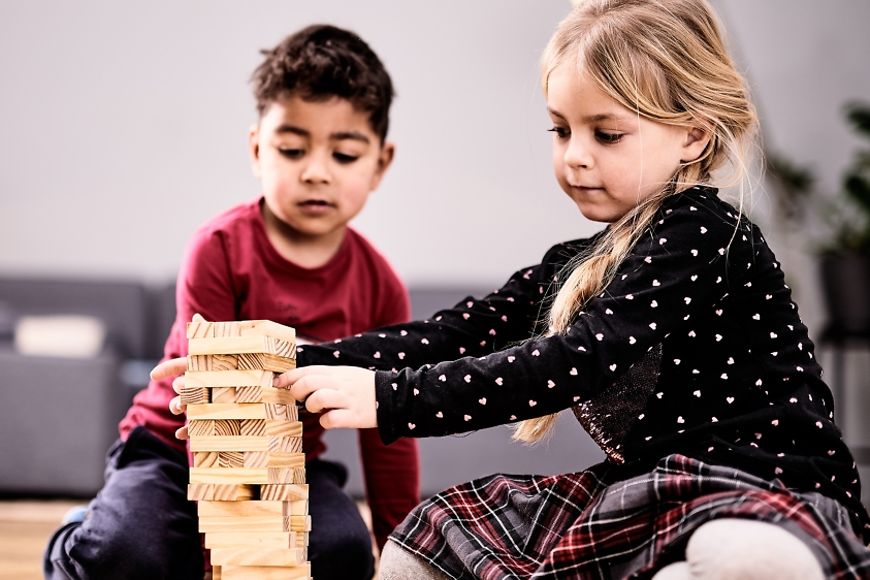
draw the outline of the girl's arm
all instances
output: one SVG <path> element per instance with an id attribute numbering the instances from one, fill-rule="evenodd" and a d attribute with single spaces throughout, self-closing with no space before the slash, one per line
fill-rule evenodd
<path id="1" fill-rule="evenodd" d="M 751 260 L 751 241 L 726 218 L 688 204 L 668 212 L 637 244 L 604 293 L 588 303 L 566 334 L 536 338 L 485 356 L 469 356 L 419 368 L 406 368 L 369 374 L 359 369 L 298 369 L 281 378 L 285 385 L 293 382 L 294 394 L 301 398 L 321 389 L 310 401 L 311 410 L 334 409 L 321 420 L 328 427 L 345 426 L 347 422 L 362 421 L 369 426 L 375 418 L 385 442 L 400 436 L 429 436 L 467 431 L 544 415 L 575 405 L 612 385 L 628 368 L 673 332 L 683 332 L 715 345 L 713 335 L 693 326 L 700 313 L 708 311 L 731 287 L 741 283 L 738 273 L 728 279 L 728 262 L 739 265 L 732 270 L 739 273 Z M 438 327 L 432 327 L 420 337 L 437 341 Z M 369 367 L 372 359 L 359 361 Z"/>

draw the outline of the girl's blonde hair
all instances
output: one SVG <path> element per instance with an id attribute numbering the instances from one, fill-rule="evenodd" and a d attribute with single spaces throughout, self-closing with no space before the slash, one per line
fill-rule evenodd
<path id="1" fill-rule="evenodd" d="M 664 199 L 694 185 L 711 181 L 713 172 L 730 163 L 738 182 L 742 184 L 747 179 L 746 158 L 756 125 L 756 117 L 744 79 L 737 71 L 726 49 L 712 10 L 706 0 L 587 0 L 580 3 L 558 26 L 542 57 L 542 82 L 545 95 L 549 76 L 558 65 L 573 66 L 595 82 L 604 93 L 639 116 L 660 123 L 701 128 L 709 137 L 709 142 L 699 158 L 682 164 L 661 191 L 649 197 L 616 222 L 592 249 L 568 265 L 569 274 L 553 300 L 549 315 L 549 334 L 565 332 L 586 301 L 603 291 L 644 230 L 648 227 Z M 520 422 L 514 434 L 515 439 L 532 443 L 546 435 L 555 423 L 556 414 Z"/>

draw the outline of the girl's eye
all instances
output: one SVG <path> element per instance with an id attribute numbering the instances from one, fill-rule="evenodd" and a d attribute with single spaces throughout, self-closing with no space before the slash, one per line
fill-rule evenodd
<path id="1" fill-rule="evenodd" d="M 596 131 L 595 134 L 597 140 L 602 143 L 607 144 L 614 144 L 619 142 L 624 135 L 621 133 L 617 133 L 602 131 Z"/>
<path id="2" fill-rule="evenodd" d="M 547 130 L 551 132 L 555 133 L 556 137 L 560 139 L 566 139 L 569 135 L 569 130 L 563 127 L 555 126 Z"/>
<path id="3" fill-rule="evenodd" d="M 278 148 L 278 152 L 283 156 L 289 159 L 300 159 L 304 154 L 304 149 L 286 148 Z"/>
<path id="4" fill-rule="evenodd" d="M 355 162 L 359 157 L 359 156 L 342 153 L 338 152 L 334 152 L 333 155 L 334 159 L 340 163 L 345 164 L 349 164 Z"/>

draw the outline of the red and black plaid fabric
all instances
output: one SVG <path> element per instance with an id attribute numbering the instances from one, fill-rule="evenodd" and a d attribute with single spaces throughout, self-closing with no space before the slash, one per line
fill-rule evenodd
<path id="1" fill-rule="evenodd" d="M 704 522 L 723 517 L 751 518 L 779 525 L 805 542 L 819 560 L 828 578 L 870 578 L 870 553 L 855 534 L 846 509 L 836 501 L 817 493 L 797 493 L 734 468 L 710 465 L 678 454 L 663 458 L 650 473 L 615 482 L 616 469 L 603 463 L 583 472 L 553 476 L 522 476 L 496 475 L 445 490 L 417 507 L 390 537 L 452 578 L 506 579 L 511 578 L 649 578 L 664 565 L 684 558 L 684 549 L 690 535 Z"/>

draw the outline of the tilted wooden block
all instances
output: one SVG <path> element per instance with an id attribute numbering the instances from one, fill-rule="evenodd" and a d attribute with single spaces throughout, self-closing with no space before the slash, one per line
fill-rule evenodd
<path id="1" fill-rule="evenodd" d="M 249 485 L 229 484 L 191 483 L 188 486 L 188 500 L 193 501 L 210 500 L 215 501 L 230 502 L 252 500 L 255 496 L 256 486 Z"/>
<path id="2" fill-rule="evenodd" d="M 299 565 L 305 562 L 307 558 L 307 550 L 303 548 L 253 548 L 249 546 L 238 548 L 212 548 L 211 553 L 211 562 L 216 565 L 261 566 L 275 567 L 280 566 L 286 567 Z"/>
<path id="3" fill-rule="evenodd" d="M 296 351 L 295 341 L 289 341 L 267 336 L 245 336 L 241 337 L 209 338 L 193 338 L 188 340 L 188 350 L 190 355 L 242 354 L 267 354 L 289 359 L 295 359 Z"/>
<path id="4" fill-rule="evenodd" d="M 257 546 L 261 547 L 298 548 L 308 546 L 308 532 L 277 531 L 247 531 L 245 532 L 211 532 L 204 535 L 205 547 L 210 549 L 216 547 Z"/>
<path id="5" fill-rule="evenodd" d="M 220 516 L 199 516 L 199 531 L 203 533 L 237 531 L 283 531 L 308 532 L 311 528 L 311 518 L 307 515 L 302 516 L 234 516 L 230 517 Z"/>
<path id="6" fill-rule="evenodd" d="M 288 341 L 295 342 L 296 336 L 294 329 L 268 320 L 219 321 L 195 320 L 187 324 L 187 339 L 202 338 L 213 338 L 259 336 L 269 336 L 279 338 Z"/>
<path id="7" fill-rule="evenodd" d="M 248 386 L 238 387 L 218 387 L 210 388 L 211 393 L 210 398 L 210 403 L 265 403 L 295 406 L 296 401 L 288 389 L 283 389 L 271 387 Z"/>
<path id="8" fill-rule="evenodd" d="M 311 578 L 310 563 L 306 563 L 291 567 L 249 566 L 242 566 L 226 565 L 221 567 L 221 580 L 307 580 Z"/>

